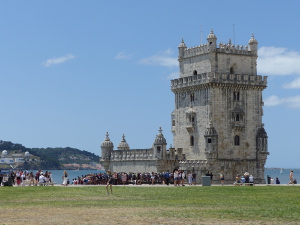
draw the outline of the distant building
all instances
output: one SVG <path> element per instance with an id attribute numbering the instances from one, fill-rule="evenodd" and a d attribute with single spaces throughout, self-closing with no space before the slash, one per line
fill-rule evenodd
<path id="1" fill-rule="evenodd" d="M 30 156 L 28 155 L 30 155 L 28 151 L 27 151 L 23 154 L 20 153 L 16 154 L 11 154 L 10 156 L 7 150 L 3 150 L 1 154 L 0 160 L 0 164 L 9 164 L 22 163 L 26 160 L 24 159 Z"/>
<path id="2" fill-rule="evenodd" d="M 124 135 L 116 151 L 107 133 L 106 138 L 101 145 L 102 155 L 101 162 L 106 169 L 118 172 L 163 172 L 167 170 L 180 169 L 197 173 L 199 178 L 208 171 L 212 172 L 217 180 L 219 172 L 224 171 L 226 180 L 233 181 L 237 173 L 241 174 L 248 172 L 253 175 L 257 183 L 264 183 L 264 167 L 268 153 L 268 137 L 262 121 L 263 107 L 262 91 L 267 87 L 267 76 L 257 75 L 257 57 L 258 43 L 253 34 L 247 46 L 232 44 L 230 39 L 227 43 L 217 44 L 217 38 L 213 31 L 207 36 L 207 43 L 196 47 L 188 48 L 183 39 L 178 48 L 179 52 L 178 58 L 180 73 L 180 77 L 171 81 L 171 89 L 175 96 L 175 106 L 172 117 L 173 148 L 166 149 L 167 143 L 160 129 L 151 148 L 147 149 L 130 149 L 125 139 Z"/>

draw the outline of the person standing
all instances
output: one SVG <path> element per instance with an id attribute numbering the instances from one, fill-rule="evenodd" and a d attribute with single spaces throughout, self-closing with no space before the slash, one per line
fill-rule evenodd
<path id="1" fill-rule="evenodd" d="M 196 180 L 197 174 L 194 172 L 193 171 L 192 177 L 192 181 L 195 186 L 196 184 Z"/>
<path id="2" fill-rule="evenodd" d="M 66 170 L 63 172 L 62 180 L 63 178 L 63 184 L 64 186 L 68 186 L 68 174 Z"/>
<path id="3" fill-rule="evenodd" d="M 212 184 L 213 177 L 212 170 L 209 174 L 211 183 Z"/>
<path id="4" fill-rule="evenodd" d="M 3 174 L 1 172 L 1 168 L 0 171 L 0 186 L 1 186 L 3 179 Z"/>
<path id="5" fill-rule="evenodd" d="M 155 176 L 154 172 L 152 172 L 151 177 L 151 185 L 154 185 L 155 183 Z"/>
<path id="6" fill-rule="evenodd" d="M 167 172 L 165 174 L 165 179 L 166 185 L 169 185 L 170 181 L 170 173 L 168 169 Z"/>
<path id="7" fill-rule="evenodd" d="M 221 185 L 223 186 L 224 185 L 225 179 L 224 173 L 222 170 L 220 174 Z"/>
<path id="8" fill-rule="evenodd" d="M 110 190 L 111 194 L 113 193 L 112 190 L 112 185 L 114 182 L 114 180 L 113 175 L 112 175 L 110 170 L 108 170 L 107 177 L 108 179 L 106 187 L 107 193 L 107 195 L 109 195 L 109 191 L 108 186 L 110 186 Z"/>
<path id="9" fill-rule="evenodd" d="M 184 171 L 183 169 L 181 173 L 182 181 L 181 179 L 182 186 L 185 186 L 185 182 L 186 176 Z"/>
<path id="10" fill-rule="evenodd" d="M 289 181 L 288 185 L 291 184 L 295 185 L 294 184 L 293 172 L 291 169 L 289 177 L 290 181 Z"/>
<path id="11" fill-rule="evenodd" d="M 174 180 L 174 186 L 177 186 L 178 184 L 178 180 L 179 174 L 177 169 L 175 169 L 173 174 Z"/>
<path id="12" fill-rule="evenodd" d="M 191 170 L 188 174 L 188 181 L 189 185 L 192 185 L 192 174 Z"/>

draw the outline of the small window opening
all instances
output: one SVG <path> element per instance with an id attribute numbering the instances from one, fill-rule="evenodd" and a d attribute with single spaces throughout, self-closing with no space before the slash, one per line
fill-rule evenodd
<path id="1" fill-rule="evenodd" d="M 235 101 L 239 101 L 240 99 L 240 92 L 236 91 L 238 92 L 233 92 L 233 98 Z"/>
<path id="2" fill-rule="evenodd" d="M 193 73 L 193 75 L 197 75 L 197 70 L 194 70 Z"/>
<path id="3" fill-rule="evenodd" d="M 190 122 L 194 122 L 195 120 L 194 116 L 190 116 L 189 119 Z"/>
<path id="4" fill-rule="evenodd" d="M 208 143 L 212 143 L 212 139 L 210 138 L 208 138 Z"/>
<path id="5" fill-rule="evenodd" d="M 192 135 L 190 138 L 190 146 L 194 146 L 194 137 Z"/>
<path id="6" fill-rule="evenodd" d="M 172 120 L 172 126 L 175 126 L 175 120 Z"/>
<path id="7" fill-rule="evenodd" d="M 232 66 L 230 69 L 230 74 L 234 74 L 234 70 Z"/>
<path id="8" fill-rule="evenodd" d="M 157 153 L 160 153 L 161 149 L 161 146 L 157 146 Z"/>
<path id="9" fill-rule="evenodd" d="M 194 97 L 194 93 L 191 93 L 190 96 L 190 101 L 193 102 L 195 98 Z"/>
<path id="10" fill-rule="evenodd" d="M 234 139 L 234 144 L 235 146 L 239 146 L 240 144 L 240 138 L 237 134 Z"/>

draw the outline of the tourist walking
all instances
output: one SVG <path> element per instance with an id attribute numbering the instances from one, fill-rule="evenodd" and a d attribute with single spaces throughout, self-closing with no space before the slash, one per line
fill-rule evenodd
<path id="1" fill-rule="evenodd" d="M 289 181 L 288 185 L 291 184 L 295 185 L 294 184 L 293 172 L 291 169 L 289 177 L 290 181 Z"/>
<path id="2" fill-rule="evenodd" d="M 112 184 L 114 183 L 114 179 L 112 175 L 110 170 L 108 170 L 107 177 L 108 179 L 106 187 L 107 193 L 108 196 L 109 192 L 108 186 L 110 186 L 110 190 L 111 194 L 113 193 L 112 190 Z"/>
<path id="3" fill-rule="evenodd" d="M 220 175 L 221 185 L 223 186 L 225 181 L 225 177 L 223 171 L 221 171 Z"/>
<path id="4" fill-rule="evenodd" d="M 63 178 L 63 184 L 64 186 L 68 186 L 68 174 L 66 170 L 63 172 L 62 180 Z"/>

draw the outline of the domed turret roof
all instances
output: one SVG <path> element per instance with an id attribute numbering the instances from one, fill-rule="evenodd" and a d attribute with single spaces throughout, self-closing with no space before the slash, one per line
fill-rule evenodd
<path id="1" fill-rule="evenodd" d="M 252 32 L 252 36 L 248 43 L 249 44 L 258 44 L 257 40 L 255 38 L 253 33 Z"/>
<path id="2" fill-rule="evenodd" d="M 117 148 L 119 149 L 117 150 L 129 150 L 129 146 L 125 139 L 125 135 L 123 133 L 122 139 Z"/>
<path id="3" fill-rule="evenodd" d="M 26 157 L 29 156 L 29 152 L 27 150 L 24 154 Z"/>
<path id="4" fill-rule="evenodd" d="M 177 47 L 181 47 L 186 48 L 187 47 L 185 43 L 184 44 L 184 39 L 182 37 L 182 40 L 179 46 Z"/>
<path id="5" fill-rule="evenodd" d="M 110 141 L 108 131 L 106 134 L 106 137 L 104 141 L 102 142 L 101 147 L 113 147 L 113 143 Z"/>
<path id="6" fill-rule="evenodd" d="M 154 143 L 154 145 L 165 145 L 167 144 L 166 139 L 165 140 L 163 133 L 162 135 L 162 130 L 160 126 L 159 133 L 158 135 L 157 133 Z"/>
<path id="7" fill-rule="evenodd" d="M 211 29 L 211 31 L 209 35 L 208 34 L 207 39 L 217 39 L 216 35 L 213 33 L 213 29 Z"/>

